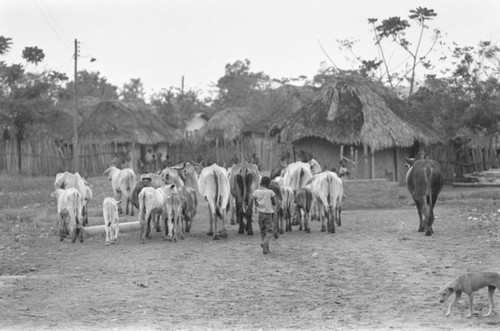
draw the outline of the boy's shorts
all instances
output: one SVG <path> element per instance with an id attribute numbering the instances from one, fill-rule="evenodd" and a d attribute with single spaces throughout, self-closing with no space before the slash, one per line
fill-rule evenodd
<path id="1" fill-rule="evenodd" d="M 271 213 L 265 213 L 259 212 L 258 215 L 258 222 L 260 230 L 261 236 L 261 237 L 265 237 L 266 232 L 271 233 L 273 233 L 273 214 Z"/>

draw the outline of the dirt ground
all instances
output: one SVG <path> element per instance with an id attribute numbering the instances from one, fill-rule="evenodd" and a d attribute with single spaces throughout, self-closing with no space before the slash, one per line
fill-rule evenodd
<path id="1" fill-rule="evenodd" d="M 300 232 L 296 229 L 271 242 L 271 255 L 262 255 L 258 230 L 254 236 L 238 235 L 236 225 L 228 225 L 229 235 L 227 240 L 215 241 L 206 235 L 208 223 L 205 203 L 201 203 L 190 235 L 177 243 L 166 241 L 157 233 L 145 244 L 140 243 L 138 232 L 120 233 L 118 244 L 105 247 L 103 236 L 87 237 L 84 243 L 59 242 L 55 229 L 55 204 L 50 197 L 36 205 L 20 209 L 17 215 L 14 210 L 0 222 L 0 330 L 341 330 L 384 329 L 425 330 L 498 329 L 500 324 L 500 308 L 490 317 L 481 317 L 489 308 L 485 289 L 475 294 L 474 317 L 465 319 L 468 302 L 464 297 L 448 318 L 443 315 L 447 305 L 438 304 L 438 288 L 463 272 L 479 270 L 494 270 L 500 272 L 500 246 L 485 239 L 484 232 L 469 222 L 465 210 L 474 205 L 476 198 L 446 199 L 438 201 L 433 237 L 426 237 L 417 231 L 417 212 L 402 193 L 401 208 L 388 210 L 344 210 L 342 225 L 335 234 L 321 233 L 319 222 L 313 222 L 311 234 Z M 100 210 L 103 197 L 112 195 L 109 182 L 97 178 L 93 181 L 95 198 L 91 206 L 91 224 L 102 225 Z M 135 221 L 137 217 L 122 217 L 120 221 Z M 495 291 L 495 301 L 500 302 L 500 291 Z"/>

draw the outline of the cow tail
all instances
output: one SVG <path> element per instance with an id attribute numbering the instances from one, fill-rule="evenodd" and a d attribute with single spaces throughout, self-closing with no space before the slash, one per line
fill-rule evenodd
<path id="1" fill-rule="evenodd" d="M 76 211 L 75 209 L 75 215 L 76 225 L 78 226 L 80 223 L 81 212 L 79 213 L 82 209 L 83 208 L 81 196 L 79 192 L 76 191 L 72 194 L 74 195 Z"/>
<path id="2" fill-rule="evenodd" d="M 213 171 L 215 186 L 215 190 L 216 208 L 219 209 L 220 209 L 221 197 L 219 193 L 219 188 L 220 184 L 219 183 L 220 179 L 219 177 L 221 176 L 217 176 L 217 172 L 215 170 Z M 216 211 L 211 211 L 214 212 Z"/>
<path id="3" fill-rule="evenodd" d="M 241 168 L 243 169 L 242 174 L 243 188 L 242 197 L 243 201 L 242 206 L 243 213 L 246 213 L 246 205 L 245 201 L 247 200 L 247 191 L 246 182 L 247 170 L 248 170 L 246 166 L 245 166 Z"/>
<path id="4" fill-rule="evenodd" d="M 333 186 L 332 181 L 333 179 L 331 175 L 329 175 L 325 178 L 327 178 L 328 192 L 327 199 L 329 206 L 328 206 L 329 208 L 333 207 L 332 198 L 332 190 Z"/>
<path id="5" fill-rule="evenodd" d="M 432 181 L 433 169 L 429 167 L 428 166 L 425 170 L 426 180 L 428 184 L 427 187 L 426 202 L 431 210 L 433 208 L 432 201 Z"/>
<path id="6" fill-rule="evenodd" d="M 143 193 L 142 196 L 142 201 L 139 201 L 139 213 L 140 221 L 144 219 L 145 219 L 145 210 L 146 210 L 145 206 L 146 194 Z M 138 196 L 141 197 L 141 195 Z"/>

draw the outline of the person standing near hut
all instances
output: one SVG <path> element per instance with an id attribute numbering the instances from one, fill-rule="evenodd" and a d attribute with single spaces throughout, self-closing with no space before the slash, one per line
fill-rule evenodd
<path id="1" fill-rule="evenodd" d="M 258 213 L 258 222 L 260 230 L 262 243 L 261 246 L 263 249 L 263 254 L 267 254 L 270 253 L 269 242 L 272 238 L 274 230 L 273 222 L 274 212 L 276 203 L 275 198 L 275 193 L 269 188 L 270 182 L 270 177 L 264 176 L 261 180 L 260 187 L 254 191 L 252 201 Z M 277 233 L 274 235 L 277 240 Z"/>
<path id="2" fill-rule="evenodd" d="M 163 155 L 160 151 L 158 154 L 156 165 L 156 170 L 159 171 L 163 170 L 165 168 L 163 167 L 164 161 Z"/>
<path id="3" fill-rule="evenodd" d="M 132 160 L 131 153 L 129 147 L 125 147 L 124 145 L 123 149 L 124 153 L 124 162 L 123 167 L 126 168 L 132 168 Z"/>

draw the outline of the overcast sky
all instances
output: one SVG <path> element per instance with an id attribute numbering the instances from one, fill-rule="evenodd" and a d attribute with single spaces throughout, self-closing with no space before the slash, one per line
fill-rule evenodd
<path id="1" fill-rule="evenodd" d="M 467 45 L 474 46 L 481 40 L 500 41 L 500 0 L 436 0 L 432 1 L 394 0 L 126 0 L 0 0 L 0 35 L 12 38 L 13 46 L 8 56 L 1 59 L 9 63 L 22 63 L 21 51 L 25 46 L 37 46 L 44 50 L 46 57 L 41 67 L 66 73 L 73 80 L 74 60 L 74 38 L 80 41 L 79 70 L 97 71 L 111 83 L 120 88 L 132 78 L 141 78 L 147 93 L 172 86 L 181 86 L 181 76 L 185 76 L 185 87 L 208 92 L 224 73 L 225 64 L 249 58 L 252 72 L 262 71 L 274 78 L 305 76 L 311 78 L 318 72 L 321 62 L 328 61 L 317 40 L 336 64 L 344 69 L 352 69 L 337 46 L 336 39 L 354 38 L 360 41 L 356 50 L 358 55 L 370 58 L 377 56 L 372 40 L 372 33 L 367 18 L 384 19 L 395 15 L 408 20 L 409 10 L 420 6 L 434 9 L 438 15 L 430 24 L 431 28 L 437 28 L 446 34 L 446 40 L 456 42 L 461 46 Z M 97 58 L 96 62 L 90 62 L 91 57 Z"/>

